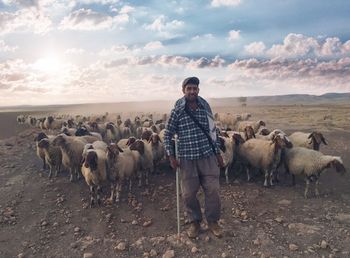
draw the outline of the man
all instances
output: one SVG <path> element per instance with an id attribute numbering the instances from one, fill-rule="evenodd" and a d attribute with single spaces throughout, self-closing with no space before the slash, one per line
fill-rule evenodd
<path id="1" fill-rule="evenodd" d="M 220 171 L 219 167 L 223 167 L 223 161 L 219 151 L 215 125 L 211 109 L 208 103 L 198 95 L 199 91 L 199 79 L 195 77 L 189 77 L 184 80 L 182 84 L 182 89 L 184 96 L 176 102 L 166 127 L 164 140 L 166 152 L 169 158 L 171 167 L 175 170 L 180 166 L 182 185 L 182 196 L 184 201 L 184 205 L 191 223 L 187 233 L 189 237 L 194 238 L 198 236 L 202 215 L 199 202 L 197 198 L 197 193 L 201 185 L 205 195 L 205 214 L 209 229 L 216 237 L 222 237 L 222 230 L 218 224 L 220 213 L 219 177 Z M 178 161 L 173 150 L 171 141 L 174 134 L 178 135 Z"/>

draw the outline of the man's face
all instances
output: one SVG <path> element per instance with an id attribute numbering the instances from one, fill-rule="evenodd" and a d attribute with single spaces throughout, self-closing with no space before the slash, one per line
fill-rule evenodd
<path id="1" fill-rule="evenodd" d="M 199 92 L 199 88 L 198 85 L 194 84 L 187 84 L 183 90 L 184 95 L 187 100 L 190 101 L 195 101 L 197 98 Z"/>

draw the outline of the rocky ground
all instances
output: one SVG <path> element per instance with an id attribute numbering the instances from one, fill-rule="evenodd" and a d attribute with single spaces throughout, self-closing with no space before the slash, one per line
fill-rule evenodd
<path id="1" fill-rule="evenodd" d="M 272 188 L 263 188 L 262 178 L 256 176 L 250 184 L 246 182 L 244 175 L 232 174 L 228 186 L 223 177 L 221 183 L 222 217 L 220 221 L 225 233 L 223 238 L 218 239 L 209 232 L 203 222 L 200 236 L 193 240 L 188 239 L 184 233 L 177 240 L 175 178 L 174 174 L 165 163 L 161 168 L 162 174 L 151 176 L 150 187 L 134 188 L 130 196 L 124 190 L 121 202 L 117 205 L 104 204 L 100 207 L 88 208 L 89 191 L 84 181 L 70 183 L 66 172 L 59 174 L 57 178 L 48 179 L 48 172 L 41 169 L 42 164 L 35 154 L 34 134 L 39 130 L 26 128 L 15 136 L 0 140 L 0 257 L 188 257 L 350 257 L 350 173 L 341 176 L 330 170 L 325 172 L 321 178 L 321 198 L 303 199 L 304 183 L 300 178 L 296 186 L 291 187 L 289 178 L 282 175 L 280 184 Z M 335 155 L 341 155 L 348 171 L 350 170 L 350 132 L 339 127 L 323 131 L 330 145 L 320 147 L 323 152 Z M 181 228 L 183 232 L 186 227 L 185 215 L 181 211 Z M 103 195 L 108 196 L 109 188 L 105 187 Z M 203 200 L 203 194 L 199 193 L 200 199 Z M 290 126 L 281 129 L 291 130 Z"/>

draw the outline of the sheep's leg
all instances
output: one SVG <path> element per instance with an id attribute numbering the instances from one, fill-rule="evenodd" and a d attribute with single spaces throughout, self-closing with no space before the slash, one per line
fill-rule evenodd
<path id="1" fill-rule="evenodd" d="M 268 187 L 269 172 L 268 170 L 265 170 L 265 174 L 264 187 Z"/>
<path id="2" fill-rule="evenodd" d="M 131 192 L 132 186 L 132 179 L 129 179 L 129 194 Z"/>
<path id="3" fill-rule="evenodd" d="M 79 165 L 78 168 L 77 166 L 75 170 L 76 172 L 76 177 L 78 181 L 81 179 L 81 173 Z"/>
<path id="4" fill-rule="evenodd" d="M 102 193 L 102 189 L 101 186 L 97 186 L 97 194 L 96 192 L 97 198 L 97 202 L 100 207 L 101 205 L 101 201 L 100 196 L 101 198 L 100 194 Z"/>
<path id="5" fill-rule="evenodd" d="M 273 181 L 274 175 L 276 173 L 272 173 L 275 171 L 273 170 L 272 170 L 269 172 L 270 186 L 273 186 L 274 185 Z"/>
<path id="6" fill-rule="evenodd" d="M 43 162 L 43 170 L 46 170 L 47 166 L 46 165 L 46 161 L 44 157 Z"/>
<path id="7" fill-rule="evenodd" d="M 94 204 L 94 194 L 95 190 L 94 186 L 91 185 L 90 188 L 90 208 L 92 208 Z"/>
<path id="8" fill-rule="evenodd" d="M 62 165 L 57 165 L 56 168 L 55 176 L 56 178 L 59 172 L 60 174 L 61 166 Z"/>
<path id="9" fill-rule="evenodd" d="M 73 182 L 74 180 L 74 169 L 73 168 L 69 168 L 70 174 L 70 182 Z"/>
<path id="10" fill-rule="evenodd" d="M 120 196 L 122 188 L 122 184 L 123 182 L 122 180 L 118 180 L 117 182 L 116 189 L 116 202 L 119 202 L 120 200 Z"/>
<path id="11" fill-rule="evenodd" d="M 52 176 L 52 167 L 53 166 L 49 165 L 49 177 L 51 180 Z"/>
<path id="12" fill-rule="evenodd" d="M 306 178 L 306 185 L 304 195 L 305 199 L 309 198 L 308 197 L 309 188 L 310 184 L 310 179 L 308 178 Z"/>
<path id="13" fill-rule="evenodd" d="M 225 172 L 226 184 L 229 184 L 228 171 L 228 167 L 229 167 L 228 165 L 225 169 Z"/>
<path id="14" fill-rule="evenodd" d="M 111 183 L 110 189 L 111 193 L 110 198 L 107 200 L 111 205 L 114 201 L 114 197 L 116 190 L 116 184 L 112 182 Z"/>
<path id="15" fill-rule="evenodd" d="M 152 169 L 148 169 L 146 170 L 145 171 L 145 183 L 147 187 L 149 183 L 149 178 L 150 170 Z"/>
<path id="16" fill-rule="evenodd" d="M 319 188 L 319 177 L 316 177 L 315 188 L 315 196 L 318 197 L 320 196 L 319 190 L 318 186 Z"/>
<path id="17" fill-rule="evenodd" d="M 249 183 L 251 179 L 250 173 L 250 170 L 247 166 L 246 168 L 247 180 Z"/>
<path id="18" fill-rule="evenodd" d="M 142 185 L 142 172 L 140 169 L 138 172 L 138 176 L 139 182 L 138 183 L 138 187 L 141 187 Z"/>

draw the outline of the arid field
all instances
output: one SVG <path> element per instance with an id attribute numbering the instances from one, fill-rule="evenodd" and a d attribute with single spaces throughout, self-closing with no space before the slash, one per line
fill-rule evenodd
<path id="1" fill-rule="evenodd" d="M 169 112 L 172 105 L 151 106 L 120 105 L 81 107 L 37 108 L 33 110 L 7 110 L 0 113 L 0 257 L 171 257 L 171 249 L 176 257 L 350 257 L 350 104 L 297 105 L 221 106 L 213 106 L 213 112 L 252 113 L 250 120 L 264 120 L 269 129 L 279 128 L 289 134 L 295 131 L 310 132 L 316 130 L 321 132 L 328 141 L 328 145 L 321 145 L 321 152 L 342 157 L 347 173 L 342 176 L 333 170 L 327 170 L 321 175 L 320 198 L 304 199 L 305 181 L 298 177 L 296 186 L 291 186 L 291 178 L 281 170 L 281 182 L 274 187 L 263 188 L 263 176 L 256 176 L 248 183 L 245 175 L 232 170 L 228 186 L 222 176 L 221 185 L 222 217 L 220 223 L 224 229 L 224 238 L 218 239 L 207 231 L 204 222 L 199 238 L 192 240 L 188 239 L 184 233 L 186 220 L 181 206 L 181 228 L 183 232 L 181 240 L 177 242 L 175 174 L 170 169 L 167 163 L 161 165 L 161 175 L 151 175 L 149 186 L 139 188 L 135 185 L 130 196 L 124 191 L 119 204 L 109 205 L 103 203 L 101 207 L 89 208 L 89 190 L 84 180 L 71 183 L 67 172 L 63 171 L 57 178 L 48 179 L 48 171 L 42 170 L 42 163 L 36 155 L 34 137 L 41 129 L 17 124 L 16 117 L 20 114 L 31 114 L 35 116 L 43 116 L 50 114 L 122 113 L 124 117 L 133 114 L 156 111 L 160 113 Z M 109 186 L 102 189 L 105 197 L 109 195 Z"/>

